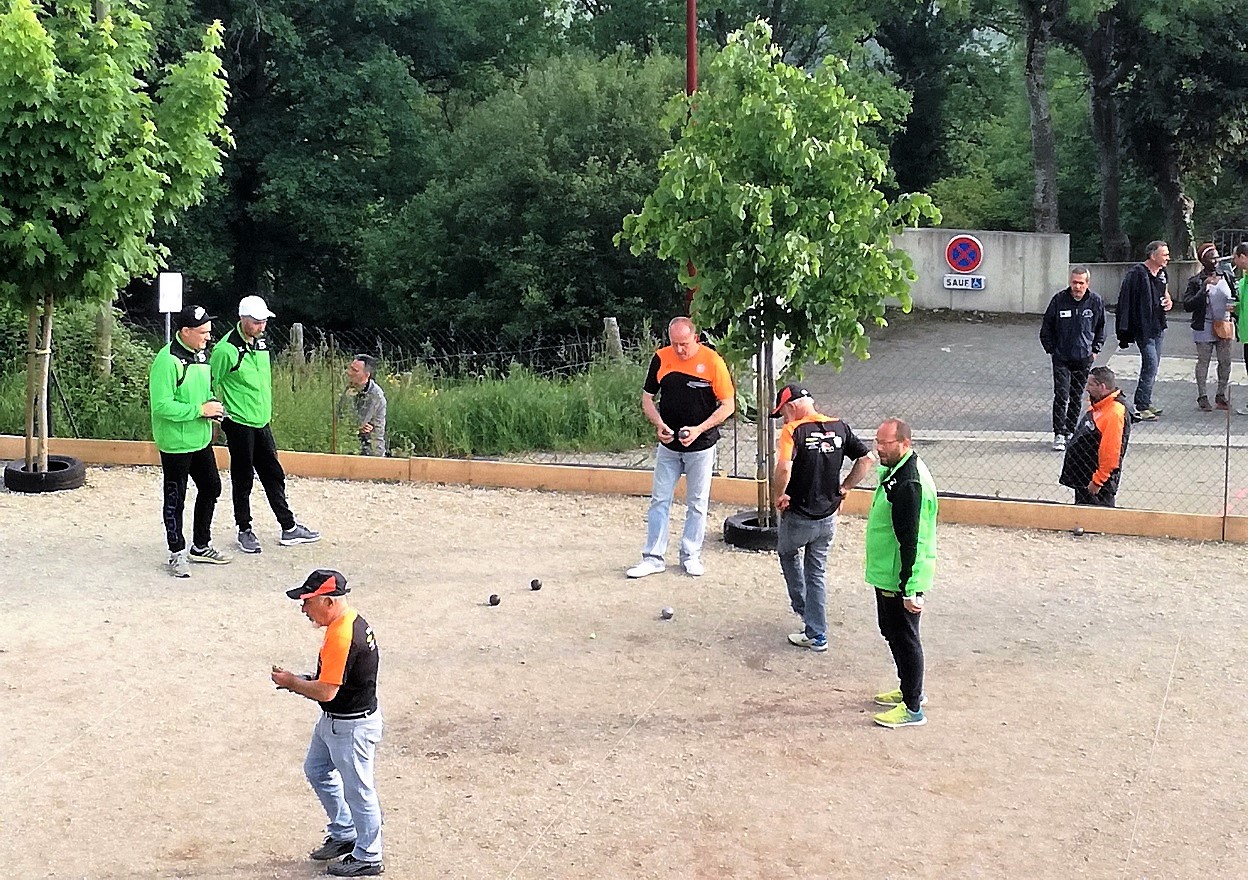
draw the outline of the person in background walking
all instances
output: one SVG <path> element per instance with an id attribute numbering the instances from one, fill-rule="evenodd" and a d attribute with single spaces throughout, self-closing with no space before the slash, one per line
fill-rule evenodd
<path id="1" fill-rule="evenodd" d="M 1043 317 L 1039 336 L 1043 349 L 1051 356 L 1054 391 L 1052 422 L 1054 437 L 1052 449 L 1064 452 L 1068 438 L 1073 434 L 1080 413 L 1081 403 L 1089 372 L 1105 341 L 1105 307 L 1100 295 L 1089 289 L 1090 273 L 1086 267 L 1078 266 L 1070 272 L 1068 287 L 1053 296 Z"/>
<path id="2" fill-rule="evenodd" d="M 286 546 L 319 541 L 320 533 L 298 523 L 287 502 L 284 471 L 280 463 L 270 424 L 272 413 L 272 383 L 270 355 L 265 334 L 268 319 L 274 316 L 260 296 L 246 296 L 239 303 L 239 323 L 214 347 L 210 363 L 213 387 L 224 406 L 225 415 L 222 424 L 230 453 L 233 506 L 238 531 L 237 544 L 244 553 L 261 553 L 262 547 L 252 528 L 250 498 L 254 476 L 258 477 L 281 528 L 279 543 Z"/>
<path id="3" fill-rule="evenodd" d="M 190 561 L 223 565 L 231 560 L 211 545 L 211 521 L 222 486 L 212 447 L 213 420 L 221 418 L 222 406 L 211 394 L 209 362 L 205 350 L 210 337 L 213 317 L 199 306 L 186 306 L 176 317 L 177 332 L 172 340 L 159 351 L 149 369 L 149 391 L 152 431 L 161 459 L 163 495 L 162 515 L 170 554 L 167 565 L 171 576 L 190 578 Z M 187 548 L 183 531 L 184 509 L 189 477 L 195 483 L 197 494 L 194 508 L 192 546 Z"/>
<path id="4" fill-rule="evenodd" d="M 1091 371 L 1087 385 L 1091 406 L 1084 414 L 1068 444 L 1059 483 L 1075 490 L 1075 504 L 1114 507 L 1120 482 L 1122 464 L 1128 446 L 1131 422 L 1122 392 L 1118 389 L 1116 375 L 1107 367 L 1096 367 Z"/>
<path id="5" fill-rule="evenodd" d="M 1193 289 L 1198 302 L 1191 323 L 1196 351 L 1195 380 L 1198 394 L 1197 405 L 1200 410 L 1208 412 L 1214 409 L 1229 410 L 1229 387 L 1232 353 L 1232 340 L 1229 335 L 1222 337 L 1215 332 L 1218 325 L 1233 320 L 1231 311 L 1234 300 L 1234 279 L 1220 272 L 1217 267 L 1219 255 L 1214 243 L 1203 243 L 1197 252 L 1202 269 L 1188 280 L 1189 290 Z M 1207 380 L 1210 361 L 1215 353 L 1217 357 L 1217 387 L 1214 403 L 1210 403 L 1207 393 Z M 1185 293 L 1184 304 L 1190 300 Z"/>
<path id="6" fill-rule="evenodd" d="M 1145 261 L 1129 268 L 1123 278 L 1116 308 L 1116 333 L 1120 349 L 1136 343 L 1141 355 L 1140 373 L 1134 396 L 1135 416 L 1141 421 L 1155 421 L 1164 409 L 1153 404 L 1153 394 L 1167 321 L 1165 313 L 1172 308 L 1173 302 L 1168 292 L 1166 270 L 1170 257 L 1168 245 L 1162 240 L 1148 243 Z"/>

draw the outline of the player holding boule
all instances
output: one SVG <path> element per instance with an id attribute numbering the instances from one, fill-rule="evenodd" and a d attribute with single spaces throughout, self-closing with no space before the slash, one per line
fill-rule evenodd
<path id="1" fill-rule="evenodd" d="M 382 816 L 374 780 L 374 755 L 384 728 L 376 694 L 379 654 L 371 626 L 344 600 L 349 590 L 345 576 L 335 570 L 317 569 L 300 586 L 286 592 L 291 599 L 301 601 L 303 614 L 325 632 L 314 676 L 301 676 L 274 665 L 270 677 L 277 687 L 318 702 L 323 712 L 314 729 L 304 765 L 304 773 L 326 812 L 328 820 L 326 841 L 309 855 L 312 860 L 327 861 L 343 858 L 328 865 L 327 873 L 336 877 L 373 876 L 384 873 L 382 846 Z"/>
<path id="2" fill-rule="evenodd" d="M 202 307 L 189 305 L 176 316 L 177 331 L 173 339 L 158 352 L 149 370 L 149 396 L 153 437 L 161 457 L 163 497 L 162 514 L 170 554 L 167 566 L 172 576 L 190 578 L 190 561 L 219 564 L 231 561 L 211 545 L 211 520 L 222 487 L 212 448 L 212 421 L 221 417 L 222 405 L 211 397 L 209 363 L 205 351 L 211 333 L 213 317 Z M 188 479 L 194 482 L 197 491 L 193 519 L 192 546 L 188 549 L 182 529 Z"/>

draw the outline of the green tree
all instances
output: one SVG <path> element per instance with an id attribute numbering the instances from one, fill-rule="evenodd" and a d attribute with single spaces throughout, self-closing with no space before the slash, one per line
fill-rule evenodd
<path id="1" fill-rule="evenodd" d="M 46 407 L 54 309 L 56 301 L 109 302 L 131 278 L 152 275 L 166 255 L 150 241 L 156 222 L 174 223 L 181 212 L 201 199 L 205 181 L 219 173 L 222 150 L 231 137 L 223 122 L 227 89 L 217 52 L 221 47 L 221 26 L 215 23 L 202 34 L 200 48 L 159 70 L 153 69 L 150 29 L 134 2 L 117 2 L 113 10 L 97 9 L 90 0 L 64 0 L 47 6 L 27 0 L 9 0 L 0 21 L 0 170 L 0 299 L 19 304 L 28 314 L 27 469 L 47 470 Z M 155 76 L 154 89 L 141 78 Z"/>
<path id="2" fill-rule="evenodd" d="M 710 66 L 704 91 L 675 101 L 667 125 L 683 124 L 679 141 L 660 161 L 661 181 L 640 212 L 626 218 L 616 241 L 627 241 L 635 254 L 650 249 L 676 264 L 682 284 L 697 285 L 693 312 L 702 326 L 723 328 L 728 347 L 760 352 L 760 363 L 769 363 L 770 340 L 780 335 L 790 347 L 789 367 L 798 372 L 809 360 L 841 366 L 846 348 L 861 359 L 867 356 L 870 328 L 884 325 L 884 301 L 894 297 L 908 310 L 914 274 L 908 254 L 894 246 L 889 236 L 924 221 L 939 222 L 940 215 L 926 194 L 903 194 L 890 203 L 879 189 L 887 170 L 883 154 L 864 140 L 864 128 L 879 119 L 875 108 L 848 93 L 839 81 L 845 63 L 829 57 L 811 74 L 782 62 L 767 25 L 758 20 L 732 36 Z M 760 456 L 759 522 L 769 520 L 770 494 L 766 489 L 772 449 Z M 759 400 L 770 399 L 771 381 L 760 381 Z M 765 407 L 759 406 L 760 439 L 765 436 Z"/>
<path id="3" fill-rule="evenodd" d="M 600 326 L 603 317 L 614 316 L 633 327 L 656 315 L 670 316 L 680 299 L 671 277 L 654 258 L 636 258 L 610 245 L 623 215 L 638 208 L 657 180 L 657 162 L 672 138 L 653 124 L 668 96 L 679 86 L 679 64 L 669 56 L 655 55 L 639 61 L 628 51 L 602 59 L 577 51 L 534 66 L 523 79 L 474 106 L 436 145 L 436 173 L 424 191 L 375 223 L 364 235 L 364 284 L 382 297 L 396 322 L 442 333 L 459 325 L 531 344 L 539 338 L 560 338 Z"/>

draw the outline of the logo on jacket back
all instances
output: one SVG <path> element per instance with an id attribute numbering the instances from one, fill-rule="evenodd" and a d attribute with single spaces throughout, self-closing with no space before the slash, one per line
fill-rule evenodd
<path id="1" fill-rule="evenodd" d="M 810 451 L 828 454 L 834 452 L 843 446 L 843 440 L 839 435 L 832 433 L 811 432 L 805 439 L 805 448 Z"/>

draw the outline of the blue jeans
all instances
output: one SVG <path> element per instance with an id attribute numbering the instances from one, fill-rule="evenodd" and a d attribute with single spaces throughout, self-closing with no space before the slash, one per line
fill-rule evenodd
<path id="1" fill-rule="evenodd" d="M 1141 363 L 1138 381 L 1134 396 L 1134 404 L 1136 411 L 1140 411 L 1151 406 L 1154 386 L 1161 356 L 1164 330 L 1155 337 L 1136 341 L 1141 355 Z"/>
<path id="2" fill-rule="evenodd" d="M 382 860 L 382 816 L 375 787 L 374 772 L 375 748 L 382 738 L 383 720 L 379 710 L 366 718 L 349 720 L 335 719 L 323 713 L 315 726 L 304 766 L 305 775 L 328 816 L 327 834 L 335 840 L 356 840 L 352 856 L 362 861 L 377 862 Z"/>
<path id="3" fill-rule="evenodd" d="M 660 444 L 657 448 L 650 503 L 647 516 L 647 536 L 642 558 L 651 558 L 662 561 L 668 546 L 669 515 L 675 487 L 682 473 L 686 479 L 686 514 L 679 554 L 680 561 L 699 557 L 704 540 L 712 474 L 715 461 L 715 448 L 692 452 L 675 452 Z"/>
<path id="4" fill-rule="evenodd" d="M 806 636 L 811 639 L 826 638 L 826 563 L 836 530 L 836 514 L 818 520 L 810 519 L 794 513 L 783 513 L 779 520 L 777 535 L 777 549 L 792 608 L 803 617 Z"/>

